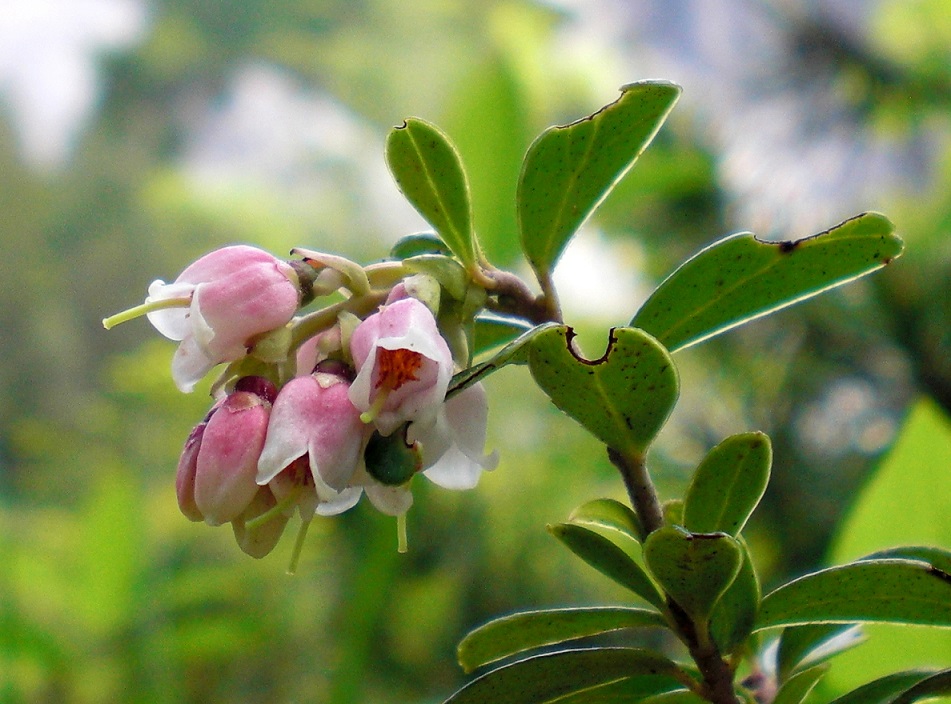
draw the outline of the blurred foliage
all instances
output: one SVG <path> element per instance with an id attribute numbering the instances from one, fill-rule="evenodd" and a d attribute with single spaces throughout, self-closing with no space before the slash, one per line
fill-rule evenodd
<path id="1" fill-rule="evenodd" d="M 420 486 L 409 519 L 410 553 L 398 556 L 394 522 L 363 508 L 314 524 L 297 577 L 284 576 L 288 544 L 260 563 L 245 558 L 225 533 L 193 525 L 179 515 L 172 489 L 176 459 L 189 429 L 206 412 L 207 395 L 178 395 L 167 374 L 172 345 L 152 340 L 144 322 L 103 334 L 100 318 L 139 300 L 152 278 L 168 278 L 201 253 L 224 243 L 246 240 L 280 252 L 297 245 L 334 249 L 366 261 L 383 256 L 407 218 L 367 207 L 357 157 L 311 150 L 297 168 L 326 177 L 327 199 L 305 197 L 282 181 L 228 181 L 213 188 L 197 179 L 190 162 L 199 132 L 230 99 L 238 72 L 264 65 L 307 95 L 328 97 L 377 141 L 369 158 L 382 167 L 382 135 L 409 114 L 439 123 L 458 146 L 472 182 L 476 226 L 492 261 L 512 265 L 517 250 L 513 198 L 520 160 L 533 135 L 613 99 L 600 90 L 644 77 L 599 63 L 600 46 L 588 62 L 567 60 L 561 32 L 574 18 L 545 4 L 524 1 L 248 0 L 237 3 L 152 0 L 148 32 L 139 47 L 100 60 L 105 93 L 71 160 L 55 173 L 38 173 L 19 160 L 13 126 L 0 122 L 0 251 L 2 352 L 0 412 L 0 700 L 14 702 L 364 702 L 438 701 L 463 680 L 453 652 L 461 633 L 493 616 L 521 608 L 622 601 L 623 593 L 575 563 L 543 530 L 584 500 L 624 493 L 599 445 L 546 403 L 521 369 L 505 369 L 489 381 L 491 443 L 501 450 L 502 464 L 473 492 L 458 496 Z M 684 394 L 653 458 L 662 495 L 683 490 L 689 469 L 723 436 L 758 428 L 773 436 L 774 479 L 748 531 L 767 584 L 817 565 L 826 553 L 834 525 L 893 438 L 911 399 L 930 396 L 932 423 L 951 410 L 951 154 L 948 141 L 951 30 L 944 2 L 890 0 L 879 4 L 869 46 L 852 52 L 831 26 L 809 27 L 813 45 L 845 49 L 824 54 L 853 96 L 862 123 L 894 134 L 937 133 L 936 167 L 913 192 L 886 192 L 868 206 L 889 213 L 909 245 L 899 265 L 860 284 L 678 354 Z M 683 106 L 597 214 L 609 257 L 622 258 L 637 279 L 656 282 L 695 249 L 743 227 L 718 176 L 718 156 Z M 573 315 L 585 346 L 603 350 L 606 331 L 581 315 Z M 924 490 L 933 476 L 907 458 L 908 484 Z M 921 536 L 880 534 L 860 549 Z M 818 54 L 802 51 L 794 57 L 805 76 Z M 880 526 L 896 524 L 881 516 L 862 519 Z M 639 301 L 614 322 L 623 324 Z"/>

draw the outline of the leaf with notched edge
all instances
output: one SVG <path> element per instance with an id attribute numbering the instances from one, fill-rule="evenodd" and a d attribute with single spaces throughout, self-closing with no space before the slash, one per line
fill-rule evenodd
<path id="1" fill-rule="evenodd" d="M 903 244 L 889 219 L 877 213 L 864 213 L 822 233 L 795 242 L 765 242 L 748 233 L 731 235 L 707 247 L 683 264 L 660 284 L 632 319 L 631 325 L 648 331 L 671 351 L 680 349 L 879 269 L 902 254 Z"/>
<path id="2" fill-rule="evenodd" d="M 566 326 L 554 326 L 532 338 L 529 354 L 529 367 L 536 382 L 557 407 L 582 425 L 606 445 L 628 456 L 643 456 L 670 414 L 679 395 L 679 381 L 674 365 L 667 351 L 647 333 L 633 328 L 612 329 L 605 354 L 594 362 L 583 358 L 575 351 L 572 342 L 574 331 Z"/>

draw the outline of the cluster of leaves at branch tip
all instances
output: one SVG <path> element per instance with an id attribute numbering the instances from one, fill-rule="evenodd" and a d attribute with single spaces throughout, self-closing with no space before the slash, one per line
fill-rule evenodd
<path id="1" fill-rule="evenodd" d="M 853 623 L 881 621 L 951 626 L 951 555 L 937 548 L 878 556 L 806 576 L 763 595 L 743 529 L 766 490 L 773 459 L 769 438 L 758 431 L 730 436 L 710 451 L 697 468 L 685 496 L 658 508 L 663 526 L 647 531 L 641 510 L 612 499 L 594 499 L 575 510 L 566 522 L 548 526 L 551 533 L 581 559 L 631 592 L 635 605 L 530 611 L 497 619 L 471 632 L 459 645 L 459 661 L 468 672 L 542 647 L 563 646 L 564 650 L 526 656 L 485 673 L 447 699 L 447 704 L 478 702 L 715 702 L 717 660 L 728 677 L 734 677 L 740 660 L 759 658 L 763 632 L 781 628 L 777 672 L 728 684 L 744 702 L 755 696 L 784 704 L 801 703 L 827 670 L 824 660 L 859 643 Z M 451 396 L 507 365 L 527 365 L 536 383 L 559 409 L 582 426 L 625 462 L 642 467 L 680 395 L 674 352 L 879 269 L 901 256 L 903 245 L 889 219 L 877 213 L 863 213 L 821 233 L 797 241 L 765 242 L 748 233 L 733 234 L 709 245 L 675 270 L 631 317 L 629 326 L 610 330 L 602 356 L 589 360 L 574 346 L 574 331 L 555 316 L 539 324 L 480 312 L 475 321 L 474 355 L 494 351 L 455 375 L 448 391 Z M 678 99 L 680 87 L 660 80 L 625 85 L 618 100 L 575 122 L 546 130 L 531 144 L 524 158 L 515 196 L 519 241 L 545 296 L 553 296 L 551 273 L 568 243 L 649 144 Z M 466 177 L 459 154 L 437 127 L 410 119 L 389 136 L 387 160 L 402 191 L 436 231 L 404 241 L 406 255 L 455 256 L 469 272 L 481 268 L 490 296 L 492 269 L 477 240 Z M 574 641 L 614 631 L 646 627 L 670 629 L 688 645 L 697 662 L 688 665 L 636 647 L 577 647 Z M 900 695 L 910 701 L 948 688 L 948 675 L 921 672 L 869 685 L 882 703 Z"/>

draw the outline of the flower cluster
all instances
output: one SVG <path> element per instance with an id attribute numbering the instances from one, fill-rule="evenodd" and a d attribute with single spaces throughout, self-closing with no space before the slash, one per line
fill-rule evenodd
<path id="1" fill-rule="evenodd" d="M 482 385 L 474 384 L 446 397 L 457 363 L 437 322 L 438 296 L 420 296 L 418 292 L 438 290 L 438 285 L 391 266 L 376 288 L 361 267 L 337 257 L 308 252 L 304 259 L 286 262 L 252 246 L 232 246 L 211 252 L 187 267 L 172 284 L 154 281 L 144 304 L 104 321 L 106 328 L 144 313 L 159 332 L 180 343 L 171 365 L 177 387 L 187 392 L 217 365 L 228 364 L 213 389 L 215 404 L 186 440 L 175 480 L 179 506 L 186 517 L 212 525 L 231 524 L 238 544 L 248 554 L 259 558 L 272 551 L 294 511 L 299 512 L 304 530 L 314 515 L 336 515 L 354 506 L 364 493 L 379 511 L 402 518 L 412 503 L 411 482 L 416 473 L 447 489 L 474 488 L 483 470 L 494 468 L 496 457 L 485 453 L 487 402 Z M 340 291 L 344 299 L 305 316 L 298 313 L 315 296 Z"/>

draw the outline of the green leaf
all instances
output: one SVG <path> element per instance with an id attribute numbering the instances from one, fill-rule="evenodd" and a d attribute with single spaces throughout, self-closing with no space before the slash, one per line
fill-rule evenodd
<path id="1" fill-rule="evenodd" d="M 684 510 L 684 525 L 689 531 L 703 533 L 724 532 L 734 536 L 739 534 L 764 493 L 769 479 L 772 457 L 772 451 L 769 437 L 759 432 L 750 432 L 729 437 L 712 449 L 698 467 L 686 494 Z"/>
<path id="2" fill-rule="evenodd" d="M 387 137 L 385 151 L 387 164 L 399 188 L 410 202 L 435 229 L 452 252 L 469 268 L 475 263 L 477 256 L 473 230 L 469 188 L 460 158 L 455 148 L 444 134 L 432 124 L 416 118 L 410 118 L 400 127 L 394 128 Z"/>
<path id="3" fill-rule="evenodd" d="M 861 559 L 900 558 L 925 562 L 945 573 L 951 575 L 951 551 L 933 546 L 901 546 L 876 552 Z"/>
<path id="4" fill-rule="evenodd" d="M 648 697 L 673 690 L 682 691 L 679 683 L 669 677 L 653 675 L 631 677 L 581 691 L 557 700 L 557 704 L 612 704 L 642 702 Z"/>
<path id="5" fill-rule="evenodd" d="M 748 547 L 743 539 L 737 537 L 742 553 L 742 563 L 734 581 L 717 602 L 712 613 L 710 628 L 711 635 L 722 653 L 732 653 L 743 645 L 752 632 L 761 596 L 760 584 L 752 562 Z"/>
<path id="6" fill-rule="evenodd" d="M 951 668 L 940 672 L 936 673 L 919 682 L 903 692 L 902 694 L 893 700 L 892 704 L 910 704 L 921 699 L 930 698 L 940 695 L 946 695 L 951 694 Z"/>
<path id="7" fill-rule="evenodd" d="M 399 260 L 423 254 L 437 254 L 448 255 L 452 253 L 442 240 L 433 232 L 421 232 L 401 237 L 391 248 L 389 256 L 393 259 Z"/>
<path id="8" fill-rule="evenodd" d="M 903 244 L 888 219 L 878 213 L 865 213 L 822 233 L 794 242 L 764 242 L 747 233 L 729 236 L 707 247 L 679 267 L 652 294 L 633 318 L 631 325 L 648 331 L 671 351 L 683 348 L 881 268 L 902 254 Z"/>
<path id="9" fill-rule="evenodd" d="M 690 533 L 677 526 L 665 526 L 650 534 L 644 544 L 644 559 L 651 573 L 669 595 L 698 625 L 707 623 L 718 600 L 733 582 L 739 572 L 742 560 L 742 549 L 736 539 L 724 533 L 702 534 Z"/>
<path id="10" fill-rule="evenodd" d="M 643 456 L 675 405 L 679 392 L 677 372 L 667 351 L 648 334 L 632 328 L 619 328 L 611 331 L 606 351 L 600 359 L 590 361 L 577 354 L 572 342 L 574 331 L 565 325 L 547 329 L 533 338 L 530 349 L 529 366 L 534 379 L 557 407 L 578 422 L 608 446 L 628 456 Z"/>
<path id="11" fill-rule="evenodd" d="M 600 572 L 662 610 L 666 608 L 663 596 L 658 591 L 651 580 L 631 555 L 616 543 L 595 530 L 582 525 L 563 523 L 549 526 L 549 531 L 579 557 Z"/>
<path id="12" fill-rule="evenodd" d="M 661 614 L 653 610 L 622 607 L 591 607 L 525 612 L 496 619 L 470 632 L 459 644 L 457 654 L 460 664 L 467 673 L 484 665 L 523 651 L 626 628 L 655 626 L 666 627 L 666 621 Z"/>
<path id="13" fill-rule="evenodd" d="M 658 653 L 636 648 L 596 648 L 571 650 L 528 658 L 486 673 L 453 694 L 444 704 L 547 704 L 567 695 L 623 678 L 639 675 L 656 675 L 674 681 L 682 674 L 676 664 Z"/>
<path id="14" fill-rule="evenodd" d="M 931 399 L 921 398 L 911 405 L 894 443 L 868 478 L 866 485 L 854 496 L 854 505 L 837 527 L 837 534 L 829 553 L 828 564 L 842 564 L 893 546 L 951 545 L 951 513 L 948 509 L 948 498 L 951 492 L 951 420 Z M 860 649 L 839 657 L 823 686 L 838 692 L 847 691 L 870 679 L 896 671 L 914 669 L 923 664 L 951 663 L 951 630 L 876 624 L 863 627 L 869 639 Z M 896 557 L 913 557 L 911 554 L 892 554 Z M 896 507 L 900 507 L 900 518 L 896 520 Z M 951 573 L 936 563 L 939 569 Z"/>
<path id="15" fill-rule="evenodd" d="M 890 704 L 894 698 L 937 673 L 933 670 L 915 670 L 890 674 L 872 681 L 834 700 L 829 704 Z"/>
<path id="16" fill-rule="evenodd" d="M 951 627 L 951 576 L 925 563 L 898 559 L 860 561 L 835 567 L 804 576 L 780 587 L 763 598 L 755 628 L 760 629 L 776 626 L 821 623 L 871 622 L 915 624 Z"/>
<path id="17" fill-rule="evenodd" d="M 568 125 L 550 128 L 541 134 L 529 148 L 524 160 L 517 188 L 518 223 L 523 251 L 536 271 L 546 273 L 551 270 L 572 235 L 603 200 L 651 141 L 679 97 L 680 88 L 672 83 L 651 81 L 631 84 L 621 88 L 621 98 L 591 115 Z"/>
<path id="18" fill-rule="evenodd" d="M 650 696 L 640 701 L 639 704 L 709 704 L 707 700 L 688 690 L 684 689 L 666 692 Z"/>
<path id="19" fill-rule="evenodd" d="M 857 626 L 850 624 L 813 624 L 801 626 L 792 626 L 784 629 L 779 641 L 777 657 L 777 674 L 779 682 L 784 682 L 804 664 L 815 665 L 863 642 L 865 638 Z"/>
<path id="20" fill-rule="evenodd" d="M 772 704 L 800 704 L 809 694 L 821 678 L 825 675 L 829 667 L 827 663 L 809 668 L 798 673 L 782 684 L 774 699 Z"/>
<path id="21" fill-rule="evenodd" d="M 528 363 L 529 345 L 533 339 L 552 328 L 559 327 L 554 323 L 545 323 L 528 330 L 508 344 L 487 360 L 463 370 L 454 375 L 450 382 L 446 396 L 448 398 L 471 385 L 481 381 L 492 373 L 510 364 L 524 364 Z"/>
<path id="22" fill-rule="evenodd" d="M 471 353 L 475 356 L 494 348 L 511 342 L 519 336 L 533 329 L 533 325 L 525 322 L 520 319 L 510 318 L 489 313 L 482 313 L 475 318 L 473 348 Z"/>
<path id="23" fill-rule="evenodd" d="M 636 514 L 631 508 L 620 502 L 612 499 L 603 498 L 590 501 L 575 509 L 569 516 L 569 522 L 583 525 L 596 526 L 621 533 L 638 542 L 643 541 L 643 530 Z"/>

